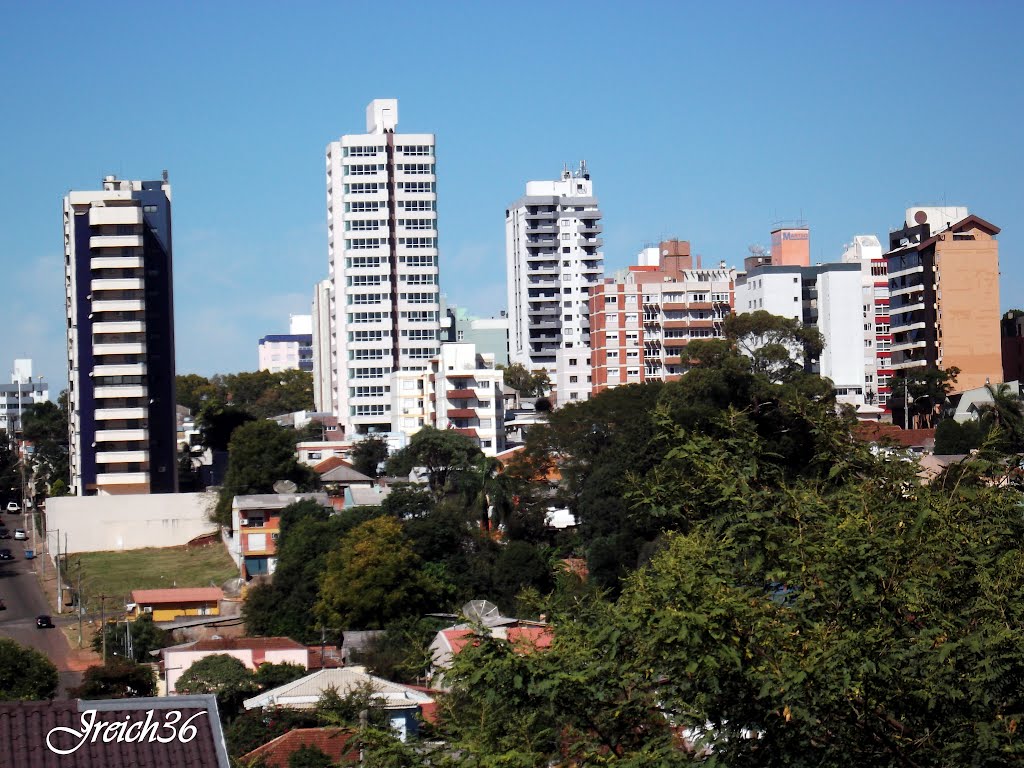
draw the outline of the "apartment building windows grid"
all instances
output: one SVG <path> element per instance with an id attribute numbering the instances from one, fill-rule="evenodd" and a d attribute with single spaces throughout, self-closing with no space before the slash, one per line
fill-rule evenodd
<path id="1" fill-rule="evenodd" d="M 328 145 L 326 155 L 330 277 L 335 289 L 337 307 L 364 306 L 374 310 L 351 312 L 335 309 L 331 318 L 333 346 L 331 359 L 335 411 L 347 434 L 392 430 L 391 396 L 368 383 L 399 371 L 424 369 L 439 350 L 439 314 L 431 308 L 440 306 L 438 282 L 435 137 L 431 134 L 397 134 L 398 101 L 378 98 L 368 106 L 366 133 L 345 135 Z M 354 365 L 360 360 L 376 360 L 381 364 L 372 368 Z M 400 340 L 414 338 L 419 343 L 414 347 L 402 346 Z M 415 286 L 416 293 L 401 290 L 406 286 Z M 353 255 L 359 251 L 372 251 L 373 255 Z M 404 212 L 415 212 L 415 218 L 406 218 Z M 405 236 L 405 230 L 415 230 L 415 235 Z M 415 156 L 411 163 L 400 159 Z M 427 309 L 409 310 L 410 305 Z"/>

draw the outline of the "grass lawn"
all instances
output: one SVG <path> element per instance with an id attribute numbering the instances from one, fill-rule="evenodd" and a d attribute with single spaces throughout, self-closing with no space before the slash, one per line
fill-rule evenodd
<path id="1" fill-rule="evenodd" d="M 134 589 L 219 586 L 228 579 L 238 576 L 238 569 L 220 542 L 201 547 L 154 548 L 117 552 L 100 552 L 72 554 L 69 559 L 66 579 L 72 587 L 77 587 L 78 571 L 77 561 L 81 561 L 81 584 L 86 612 L 99 611 L 99 595 L 107 595 L 106 607 L 113 611 L 123 610 L 124 603 L 130 601 L 130 592 Z"/>

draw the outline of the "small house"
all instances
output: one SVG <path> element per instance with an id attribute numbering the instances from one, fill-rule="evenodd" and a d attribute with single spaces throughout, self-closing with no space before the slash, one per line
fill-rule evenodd
<path id="1" fill-rule="evenodd" d="M 187 616 L 220 616 L 220 602 L 223 598 L 223 591 L 217 587 L 191 588 L 140 589 L 131 591 L 131 603 L 127 606 L 129 619 L 135 619 L 144 614 L 150 614 L 154 622 L 164 622 Z"/>

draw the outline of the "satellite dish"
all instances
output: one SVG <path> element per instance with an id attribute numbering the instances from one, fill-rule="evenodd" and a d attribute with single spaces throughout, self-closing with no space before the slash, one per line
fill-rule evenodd
<path id="1" fill-rule="evenodd" d="M 279 494 L 286 494 L 295 493 L 297 489 L 297 485 L 293 481 L 287 480 L 281 480 L 274 483 L 272 487 L 275 492 Z"/>
<path id="2" fill-rule="evenodd" d="M 500 611 L 496 605 L 487 600 L 479 599 L 467 602 L 462 608 L 462 613 L 468 620 L 480 622 L 486 624 L 502 617 Z"/>

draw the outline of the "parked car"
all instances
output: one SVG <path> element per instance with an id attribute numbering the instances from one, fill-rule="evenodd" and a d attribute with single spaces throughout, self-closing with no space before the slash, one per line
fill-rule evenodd
<path id="1" fill-rule="evenodd" d="M 36 624 L 37 628 L 54 628 L 50 615 L 39 615 L 36 620 Z"/>
<path id="2" fill-rule="evenodd" d="M 6 539 L 11 537 L 10 531 L 4 526 L 0 526 L 0 539 Z"/>
<path id="3" fill-rule="evenodd" d="M 24 541 L 28 538 L 26 533 L 24 529 L 17 528 L 19 529 L 15 529 L 14 536 L 14 540 Z"/>
<path id="4" fill-rule="evenodd" d="M 6 610 L 6 605 L 2 599 L 0 599 L 0 610 Z"/>
<path id="5" fill-rule="evenodd" d="M 6 507 L 7 512 L 19 512 L 20 508 L 19 504 L 15 501 L 9 501 Z"/>
<path id="6" fill-rule="evenodd" d="M 0 549 L 0 560 L 13 560 L 14 558 L 12 553 L 10 549 Z"/>

